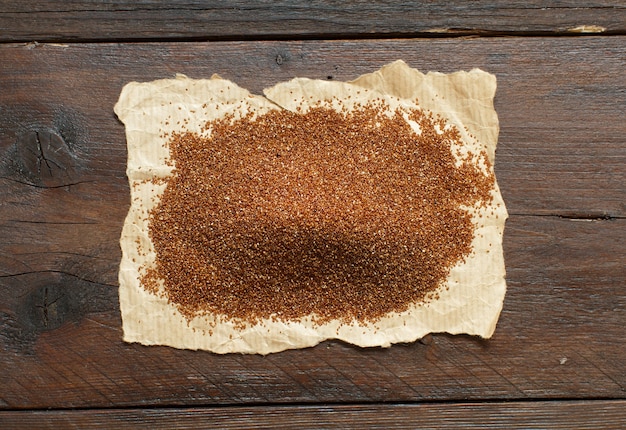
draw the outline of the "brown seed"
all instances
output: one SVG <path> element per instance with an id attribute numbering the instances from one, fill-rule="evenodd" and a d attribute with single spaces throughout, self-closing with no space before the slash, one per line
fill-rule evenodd
<path id="1" fill-rule="evenodd" d="M 487 206 L 495 180 L 486 153 L 466 155 L 458 167 L 451 148 L 460 142 L 460 134 L 454 126 L 439 134 L 436 127 L 443 131 L 446 121 L 419 110 L 389 112 L 389 107 L 381 100 L 339 113 L 322 105 L 303 113 L 276 110 L 252 119 L 252 114 L 236 120 L 231 116 L 206 124 L 213 130 L 209 139 L 190 132 L 172 133 L 169 148 L 175 168 L 158 205 L 150 212 L 149 232 L 156 252 L 156 268 L 146 270 L 141 283 L 149 292 L 159 292 L 159 279 L 164 281 L 163 293 L 187 319 L 209 312 L 243 325 L 266 319 L 292 321 L 311 315 L 319 325 L 335 319 L 344 322 L 374 322 L 391 312 L 405 312 L 411 305 L 437 299 L 437 293 L 454 265 L 464 261 L 471 254 L 474 231 L 471 214 L 460 206 Z M 418 123 L 422 131 L 418 136 L 409 126 L 403 115 Z M 475 162 L 480 159 L 488 168 L 485 176 Z"/>

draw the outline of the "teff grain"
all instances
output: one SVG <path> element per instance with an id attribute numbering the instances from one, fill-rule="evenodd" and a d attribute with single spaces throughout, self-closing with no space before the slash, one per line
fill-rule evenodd
<path id="1" fill-rule="evenodd" d="M 486 153 L 468 153 L 464 158 L 452 148 L 462 142 L 458 129 L 420 110 L 393 110 L 379 101 L 339 112 L 323 106 L 293 112 L 278 110 L 257 116 L 229 117 L 207 123 L 212 132 L 209 138 L 188 132 L 173 133 L 168 144 L 175 169 L 158 204 L 150 213 L 149 229 L 156 253 L 155 268 L 146 271 L 141 283 L 152 293 L 158 289 L 189 319 L 202 314 L 213 314 L 243 324 L 272 319 L 291 321 L 312 315 L 316 322 L 375 322 L 388 313 L 406 311 L 411 305 L 435 299 L 452 267 L 471 254 L 474 227 L 468 207 L 484 207 L 490 202 L 495 180 Z M 422 133 L 414 132 L 406 119 L 417 122 Z"/>

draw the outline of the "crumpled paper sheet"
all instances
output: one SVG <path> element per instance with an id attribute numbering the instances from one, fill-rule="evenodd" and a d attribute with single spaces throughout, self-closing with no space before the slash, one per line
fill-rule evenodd
<path id="1" fill-rule="evenodd" d="M 255 95 L 229 81 L 214 75 L 211 79 L 193 80 L 184 76 L 145 83 L 132 82 L 125 86 L 115 107 L 116 114 L 125 125 L 128 149 L 127 175 L 131 186 L 131 206 L 124 225 L 121 238 L 122 258 L 119 275 L 119 295 L 125 341 L 151 345 L 168 345 L 176 348 L 209 350 L 218 353 L 250 353 L 267 354 L 288 349 L 309 347 L 327 339 L 338 339 L 364 347 L 378 346 L 387 347 L 394 343 L 414 341 L 429 333 L 440 332 L 477 335 L 487 339 L 493 334 L 502 306 L 506 289 L 502 239 L 507 214 L 497 183 L 492 205 L 485 210 L 473 242 L 474 252 L 465 262 L 453 268 L 447 280 L 448 289 L 441 289 L 439 299 L 424 305 L 415 305 L 408 312 L 388 316 L 374 325 L 341 325 L 337 322 L 316 327 L 308 318 L 300 322 L 269 321 L 241 330 L 228 323 L 220 323 L 209 332 L 209 319 L 200 316 L 189 322 L 166 299 L 145 291 L 139 283 L 142 268 L 154 262 L 155 254 L 148 233 L 147 213 L 156 203 L 165 186 L 144 181 L 171 176 L 172 168 L 166 164 L 169 156 L 163 131 L 178 131 L 183 123 L 188 131 L 199 131 L 206 122 L 242 108 L 244 104 L 259 113 L 281 108 L 293 110 L 298 105 L 336 97 L 361 102 L 374 98 L 384 98 L 393 107 L 398 105 L 414 107 L 416 98 L 421 107 L 440 115 L 459 129 L 469 150 L 481 148 L 486 150 L 493 166 L 499 128 L 497 116 L 493 106 L 496 84 L 495 76 L 477 69 L 449 74 L 433 73 L 424 74 L 398 61 L 348 83 L 297 78 L 265 90 L 265 97 Z"/>

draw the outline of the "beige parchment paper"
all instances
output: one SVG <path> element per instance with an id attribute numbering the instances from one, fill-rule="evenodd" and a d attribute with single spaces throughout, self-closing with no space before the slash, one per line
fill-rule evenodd
<path id="1" fill-rule="evenodd" d="M 387 347 L 394 343 L 414 341 L 429 333 L 443 332 L 491 337 L 501 311 L 506 289 L 502 239 L 507 214 L 497 183 L 493 192 L 494 198 L 490 206 L 481 210 L 481 222 L 477 221 L 472 256 L 453 268 L 437 299 L 425 305 L 417 304 L 402 314 L 392 314 L 373 324 L 342 324 L 334 322 L 319 326 L 307 318 L 297 322 L 268 321 L 242 329 L 228 322 L 215 323 L 218 318 L 200 317 L 188 322 L 167 299 L 144 290 L 140 283 L 142 272 L 154 262 L 155 252 L 148 234 L 147 214 L 156 204 L 166 185 L 153 180 L 172 175 L 165 132 L 185 130 L 199 132 L 207 121 L 223 117 L 227 113 L 240 115 L 251 110 L 259 114 L 275 109 L 303 108 L 325 100 L 339 100 L 337 107 L 384 97 L 390 106 L 420 107 L 443 117 L 461 131 L 465 151 L 486 150 L 493 167 L 499 127 L 493 103 L 496 87 L 495 76 L 477 69 L 449 74 L 433 73 L 423 74 L 399 60 L 350 82 L 327 81 L 297 78 L 264 90 L 264 96 L 254 95 L 234 83 L 215 75 L 210 79 L 193 80 L 183 76 L 144 83 L 129 82 L 123 89 L 114 110 L 125 126 L 128 150 L 127 174 L 131 191 L 131 204 L 121 235 L 122 258 L 119 275 L 119 295 L 125 341 L 151 345 L 167 345 L 175 348 L 208 350 L 217 353 L 250 353 L 267 354 L 288 349 L 309 347 L 327 339 L 338 339 L 364 347 L 378 346 Z"/>

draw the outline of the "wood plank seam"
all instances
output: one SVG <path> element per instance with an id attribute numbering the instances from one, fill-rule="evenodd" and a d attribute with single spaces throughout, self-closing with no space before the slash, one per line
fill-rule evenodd
<path id="1" fill-rule="evenodd" d="M 100 44 L 117 43 L 122 44 L 145 43 L 186 43 L 221 42 L 269 42 L 292 41 L 329 41 L 388 40 L 399 39 L 403 40 L 418 39 L 463 39 L 486 38 L 509 38 L 513 37 L 524 38 L 549 37 L 576 38 L 582 38 L 602 36 L 606 37 L 625 36 L 626 31 L 618 30 L 603 30 L 579 32 L 571 31 L 511 31 L 513 32 L 470 29 L 441 29 L 437 31 L 413 32 L 365 33 L 315 33 L 297 36 L 269 34 L 262 34 L 251 36 L 204 36 L 182 37 L 99 37 L 69 38 L 65 37 L 21 38 L 3 38 L 0 34 L 0 45 L 21 43 L 35 46 L 39 44 Z"/>

